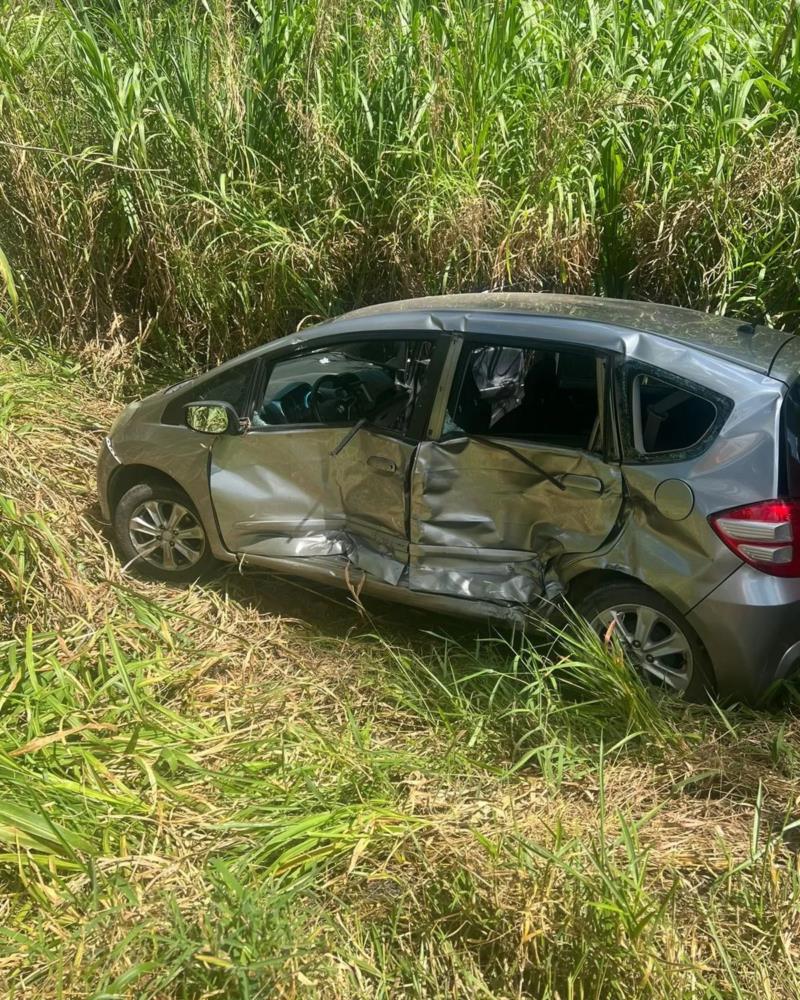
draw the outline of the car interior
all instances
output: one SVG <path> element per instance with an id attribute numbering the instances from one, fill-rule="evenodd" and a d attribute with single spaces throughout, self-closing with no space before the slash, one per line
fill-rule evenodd
<path id="1" fill-rule="evenodd" d="M 373 341 L 323 348 L 277 362 L 271 370 L 264 395 L 253 416 L 253 427 L 260 428 L 299 424 L 348 424 L 368 420 L 387 430 L 405 431 L 431 356 L 431 343 L 427 341 Z"/>
<path id="2" fill-rule="evenodd" d="M 632 394 L 634 421 L 633 431 L 635 445 L 638 451 L 645 453 L 665 453 L 681 451 L 690 448 L 701 440 L 715 421 L 717 413 L 715 405 L 710 401 L 677 385 L 668 383 L 649 374 L 639 374 L 633 381 Z"/>
<path id="3" fill-rule="evenodd" d="M 466 353 L 449 407 L 448 433 L 455 433 L 526 440 L 566 447 L 589 449 L 595 445 L 598 434 L 598 367 L 596 358 L 590 352 L 567 352 L 535 348 L 518 348 L 492 345 L 473 348 Z"/>

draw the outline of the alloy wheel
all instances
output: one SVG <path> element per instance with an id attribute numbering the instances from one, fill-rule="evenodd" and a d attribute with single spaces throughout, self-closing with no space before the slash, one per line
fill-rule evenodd
<path id="1" fill-rule="evenodd" d="M 205 533 L 196 515 L 186 507 L 176 501 L 166 500 L 148 500 L 135 508 L 128 522 L 130 540 L 139 558 L 160 570 L 181 571 L 199 562 L 205 550 Z"/>
<path id="2" fill-rule="evenodd" d="M 685 692 L 691 681 L 693 669 L 693 656 L 688 638 L 677 624 L 668 616 L 646 605 L 634 604 L 623 604 L 602 611 L 592 620 L 592 625 L 606 644 L 617 639 L 626 659 L 648 684 L 679 694 Z"/>

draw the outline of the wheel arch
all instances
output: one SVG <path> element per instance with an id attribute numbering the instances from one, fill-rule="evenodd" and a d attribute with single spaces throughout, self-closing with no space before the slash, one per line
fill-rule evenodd
<path id="1" fill-rule="evenodd" d="M 181 483 L 168 474 L 154 467 L 143 464 L 121 465 L 113 474 L 109 483 L 108 496 L 112 516 L 123 495 L 134 486 L 144 483 L 155 485 L 168 485 L 179 490 L 191 498 L 188 492 Z"/>
<path id="2" fill-rule="evenodd" d="M 697 639 L 707 658 L 712 681 L 719 690 L 719 673 L 716 665 L 709 653 L 705 643 L 691 622 L 686 619 L 686 614 L 667 597 L 656 589 L 635 576 L 621 571 L 601 568 L 592 568 L 578 574 L 569 581 L 565 596 L 570 605 L 574 608 L 598 586 L 619 583 L 636 585 L 649 591 L 674 608 L 675 612 L 680 616 Z"/>
<path id="3" fill-rule="evenodd" d="M 623 583 L 633 583 L 654 590 L 636 576 L 617 570 L 598 568 L 592 568 L 579 573 L 568 581 L 566 592 L 566 598 L 572 605 L 581 600 L 597 586 L 602 584 Z"/>

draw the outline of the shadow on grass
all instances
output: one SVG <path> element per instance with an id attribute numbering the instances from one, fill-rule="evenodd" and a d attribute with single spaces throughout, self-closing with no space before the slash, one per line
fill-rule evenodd
<path id="1" fill-rule="evenodd" d="M 415 664 L 412 676 L 446 674 L 457 687 L 486 683 L 494 686 L 505 677 L 519 687 L 546 673 L 547 683 L 558 691 L 565 704 L 591 703 L 602 708 L 604 700 L 622 695 L 628 712 L 638 715 L 632 704 L 639 701 L 638 682 L 628 686 L 615 661 L 615 654 L 582 626 L 566 623 L 565 633 L 533 622 L 527 629 L 514 631 L 495 622 L 463 618 L 370 597 L 355 600 L 346 589 L 289 576 L 252 569 L 242 571 L 234 564 L 227 564 L 201 582 L 205 588 L 248 612 L 295 621 L 314 640 L 363 641 L 385 648 L 391 657 L 400 657 L 405 665 Z M 677 711 L 712 724 L 714 728 L 734 730 L 738 722 L 800 714 L 800 684 L 783 684 L 767 702 L 756 708 L 733 706 L 728 708 L 680 706 Z M 103 520 L 98 503 L 90 504 L 81 512 L 103 536 L 109 546 L 114 546 L 110 528 Z M 677 707 L 664 698 L 656 699 L 665 713 L 673 715 Z M 136 588 L 138 577 L 130 571 L 131 587 Z M 441 679 L 432 686 L 441 690 Z"/>

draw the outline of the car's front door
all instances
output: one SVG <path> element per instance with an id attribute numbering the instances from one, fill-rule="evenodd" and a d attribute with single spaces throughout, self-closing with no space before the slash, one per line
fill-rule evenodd
<path id="1" fill-rule="evenodd" d="M 222 436 L 214 442 L 210 467 L 211 494 L 225 546 L 238 554 L 293 560 L 311 557 L 345 561 L 378 578 L 396 584 L 408 563 L 407 512 L 407 480 L 416 445 L 415 430 L 424 403 L 424 389 L 433 351 L 431 339 L 407 335 L 363 337 L 316 344 L 269 363 L 254 404 L 249 431 L 240 436 Z"/>
<path id="2" fill-rule="evenodd" d="M 413 469 L 411 494 L 409 585 L 412 589 L 505 604 L 535 605 L 545 592 L 547 572 L 561 555 L 595 551 L 613 530 L 623 500 L 620 465 L 609 457 L 610 433 L 605 394 L 610 356 L 592 348 L 473 334 L 464 341 L 436 439 L 421 444 Z"/>

